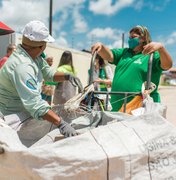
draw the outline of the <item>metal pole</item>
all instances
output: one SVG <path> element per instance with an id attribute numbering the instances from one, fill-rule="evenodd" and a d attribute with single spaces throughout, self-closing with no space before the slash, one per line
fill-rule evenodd
<path id="1" fill-rule="evenodd" d="M 106 100 L 105 109 L 107 112 L 109 100 L 109 95 L 108 91 L 106 95 Z"/>
<path id="2" fill-rule="evenodd" d="M 90 74 L 89 81 L 89 85 L 93 83 L 93 75 L 95 67 L 94 66 L 95 61 L 97 54 L 96 50 L 93 55 L 92 55 L 90 69 Z"/>
<path id="3" fill-rule="evenodd" d="M 153 52 L 150 56 L 150 57 L 148 61 L 148 66 L 147 77 L 146 90 L 149 90 L 151 87 L 151 82 L 152 68 L 153 54 Z"/>
<path id="4" fill-rule="evenodd" d="M 122 48 L 124 48 L 124 39 L 125 35 L 126 34 L 122 33 Z"/>
<path id="5" fill-rule="evenodd" d="M 72 50 L 74 47 L 74 37 L 72 37 Z"/>
<path id="6" fill-rule="evenodd" d="M 52 34 L 52 12 L 53 0 L 50 0 L 50 4 L 49 15 L 49 30 L 51 36 Z"/>

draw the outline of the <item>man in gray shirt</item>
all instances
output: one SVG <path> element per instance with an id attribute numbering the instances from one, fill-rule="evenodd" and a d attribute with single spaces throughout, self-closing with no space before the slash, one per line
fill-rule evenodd
<path id="1" fill-rule="evenodd" d="M 9 59 L 0 71 L 0 111 L 4 116 L 21 112 L 28 112 L 31 116 L 37 120 L 46 120 L 54 124 L 59 128 L 61 133 L 66 137 L 73 136 L 77 134 L 75 130 L 54 112 L 51 110 L 51 106 L 45 101 L 41 97 L 41 90 L 42 80 L 60 82 L 71 79 L 70 75 L 58 72 L 53 71 L 47 63 L 42 59 L 41 54 L 45 50 L 47 42 L 54 42 L 53 37 L 49 35 L 49 32 L 47 28 L 42 22 L 38 21 L 31 21 L 24 27 L 22 40 L 22 44 L 18 45 L 17 49 L 13 53 L 9 58 Z"/>

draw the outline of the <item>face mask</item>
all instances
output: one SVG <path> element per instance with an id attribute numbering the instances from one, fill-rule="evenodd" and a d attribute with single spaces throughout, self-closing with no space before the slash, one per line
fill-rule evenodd
<path id="1" fill-rule="evenodd" d="M 136 37 L 137 38 L 129 38 L 128 40 L 128 44 L 130 49 L 133 49 L 139 45 L 140 44 L 139 40 L 140 42 L 140 38 Z"/>

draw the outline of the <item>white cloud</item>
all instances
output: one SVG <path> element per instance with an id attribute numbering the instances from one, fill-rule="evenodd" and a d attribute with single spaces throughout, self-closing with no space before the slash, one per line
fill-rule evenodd
<path id="1" fill-rule="evenodd" d="M 117 0 L 113 5 L 113 0 L 90 0 L 89 9 L 91 11 L 95 14 L 101 14 L 110 15 L 114 14 L 118 12 L 122 9 L 126 7 L 128 7 L 132 5 L 135 1 L 136 0 Z"/>
<path id="2" fill-rule="evenodd" d="M 171 0 L 160 0 L 154 1 L 136 0 L 116 0 L 115 2 L 112 0 L 90 0 L 89 6 L 89 10 L 93 12 L 94 14 L 111 15 L 115 14 L 122 10 L 123 9 L 128 7 L 132 7 L 137 10 L 141 10 L 144 6 L 146 9 L 146 7 L 151 9 L 155 11 L 162 11 L 167 5 Z"/>
<path id="3" fill-rule="evenodd" d="M 176 31 L 172 32 L 169 36 L 166 37 L 167 36 L 162 37 L 164 36 L 161 36 L 157 38 L 158 40 L 158 41 L 162 42 L 165 46 L 169 46 L 175 44 L 176 44 Z"/>
<path id="4" fill-rule="evenodd" d="M 122 39 L 118 39 L 120 40 L 114 41 L 112 44 L 106 45 L 110 48 L 122 48 Z M 124 46 L 125 47 L 129 46 L 125 43 Z"/>
<path id="5" fill-rule="evenodd" d="M 56 39 L 56 43 L 60 46 L 65 47 L 69 47 L 68 43 L 64 36 L 60 36 Z"/>
<path id="6" fill-rule="evenodd" d="M 96 38 L 105 38 L 111 40 L 117 40 L 117 39 L 121 38 L 122 32 L 122 30 L 113 29 L 109 27 L 107 27 L 103 29 L 101 28 L 97 28 L 93 29 L 90 33 L 87 34 L 89 35 L 87 35 L 89 39 Z"/>
<path id="7" fill-rule="evenodd" d="M 86 1 L 84 0 L 56 0 L 58 1 L 53 1 L 54 5 L 53 8 L 53 12 L 54 14 L 59 11 L 62 11 L 66 9 L 71 9 L 75 6 L 77 6 L 84 3 Z"/>
<path id="8" fill-rule="evenodd" d="M 79 42 L 76 44 L 76 48 L 81 50 L 85 48 L 85 46 L 84 42 Z M 88 47 L 90 48 L 90 44 Z"/>
<path id="9" fill-rule="evenodd" d="M 21 31 L 25 24 L 31 20 L 37 19 L 43 21 L 46 25 L 48 21 L 47 20 L 49 12 L 48 5 L 48 3 L 46 3 L 46 0 L 44 0 L 44 2 L 39 0 L 34 3 L 33 1 L 17 0 L 10 0 L 8 1 L 2 1 L 2 5 L 0 9 L 1 13 L 1 19 L 3 19 L 3 22 L 7 23 L 8 25 L 17 31 Z M 43 8 L 40 8 L 41 7 Z"/>
<path id="10" fill-rule="evenodd" d="M 67 10 L 63 11 L 62 11 L 59 16 L 60 17 L 55 16 L 58 17 L 54 20 L 53 21 L 54 26 L 55 24 L 54 29 L 56 31 L 57 31 L 61 30 L 67 21 L 68 17 L 69 19 L 69 14 Z"/>
<path id="11" fill-rule="evenodd" d="M 3 19 L 3 22 L 6 23 L 12 28 L 16 31 L 19 32 L 23 29 L 24 25 L 30 21 L 35 19 L 39 20 L 43 22 L 49 27 L 49 0 L 7 0 L 3 0 L 2 2 L 2 6 L 0 7 L 1 15 L 1 19 Z M 61 31 L 63 27 L 70 17 L 72 17 L 74 22 L 75 32 L 85 32 L 87 29 L 87 24 L 84 19 L 79 12 L 80 8 L 77 8 L 86 1 L 84 0 L 61 0 L 57 1 L 53 1 L 53 17 L 56 16 L 53 19 L 53 31 L 58 32 L 56 31 Z M 77 11 L 75 9 L 76 7 Z"/>
<path id="12" fill-rule="evenodd" d="M 135 1 L 133 4 L 134 9 L 139 10 L 141 10 L 144 5 L 144 0 L 137 0 L 139 1 Z"/>
<path id="13" fill-rule="evenodd" d="M 57 1 L 54 1 L 53 15 L 57 15 L 59 12 L 59 15 L 56 21 L 57 21 L 57 25 L 58 29 L 62 29 L 62 27 L 66 24 L 68 20 L 72 19 L 73 21 L 73 28 L 72 30 L 77 33 L 82 33 L 87 31 L 87 27 L 88 27 L 86 22 L 83 16 L 79 12 L 83 6 L 85 0 L 61 0 Z"/>
<path id="14" fill-rule="evenodd" d="M 88 27 L 88 26 L 85 20 L 84 19 L 84 18 L 79 12 L 80 7 L 75 7 L 73 11 L 74 26 L 74 32 L 79 33 L 83 33 L 87 31 Z"/>
<path id="15" fill-rule="evenodd" d="M 145 6 L 150 8 L 151 9 L 155 11 L 160 11 L 164 10 L 164 9 L 171 0 L 156 0 L 158 1 L 147 2 L 144 4 Z"/>
<path id="16" fill-rule="evenodd" d="M 108 44 L 104 44 L 108 47 L 111 48 L 121 48 L 122 46 L 122 33 L 124 33 L 124 31 L 117 29 L 113 29 L 109 27 L 107 27 L 103 29 L 101 28 L 96 28 L 94 29 L 87 35 L 88 39 L 92 41 L 91 44 L 93 44 L 98 41 L 103 43 L 105 42 Z M 124 47 L 127 47 L 127 44 L 125 44 Z"/>

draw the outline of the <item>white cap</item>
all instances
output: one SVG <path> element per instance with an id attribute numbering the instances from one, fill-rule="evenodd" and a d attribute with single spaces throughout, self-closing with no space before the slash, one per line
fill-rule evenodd
<path id="1" fill-rule="evenodd" d="M 40 21 L 34 20 L 35 21 L 30 21 L 30 22 L 26 24 L 22 32 L 24 36 L 32 41 L 36 41 L 39 42 L 43 41 L 46 42 L 50 42 L 50 43 L 55 41 L 55 39 L 49 34 L 49 30 L 48 29 L 45 25 L 45 24 Z"/>

